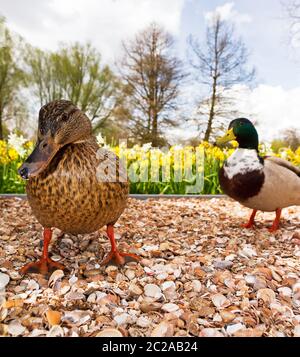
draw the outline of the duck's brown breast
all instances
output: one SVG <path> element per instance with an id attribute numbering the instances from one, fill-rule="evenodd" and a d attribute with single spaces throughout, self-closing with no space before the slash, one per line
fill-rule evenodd
<path id="1" fill-rule="evenodd" d="M 114 155 L 103 149 L 99 149 L 95 143 L 70 144 L 60 151 L 52 161 L 47 169 L 35 178 L 29 179 L 26 189 L 30 206 L 38 221 L 45 227 L 55 227 L 61 229 L 64 233 L 81 234 L 94 232 L 106 224 L 115 223 L 125 208 L 128 195 L 128 182 L 105 182 L 102 175 L 98 173 L 100 163 L 105 160 L 105 165 L 114 169 L 116 160 L 118 168 L 118 161 Z"/>

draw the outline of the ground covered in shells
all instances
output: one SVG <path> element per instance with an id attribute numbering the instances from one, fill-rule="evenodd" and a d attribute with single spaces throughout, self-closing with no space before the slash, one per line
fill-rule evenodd
<path id="1" fill-rule="evenodd" d="M 104 229 L 97 233 L 79 236 L 66 235 L 60 237 L 61 231 L 55 230 L 50 250 L 52 259 L 61 262 L 68 268 L 69 272 L 56 271 L 48 278 L 33 274 L 22 277 L 18 272 L 23 265 L 38 258 L 41 254 L 42 228 L 31 214 L 27 201 L 18 199 L 0 199 L 0 335 L 13 336 L 300 336 L 300 208 L 285 209 L 281 230 L 274 234 L 268 232 L 267 227 L 271 225 L 274 215 L 265 213 L 258 216 L 256 229 L 252 230 L 241 229 L 240 224 L 246 222 L 250 211 L 227 199 L 200 200 L 196 199 L 151 200 L 145 201 L 129 200 L 128 207 L 116 225 L 116 237 L 120 249 L 138 254 L 143 258 L 139 263 L 132 262 L 120 268 L 112 266 L 102 268 L 99 263 L 110 248 Z"/>

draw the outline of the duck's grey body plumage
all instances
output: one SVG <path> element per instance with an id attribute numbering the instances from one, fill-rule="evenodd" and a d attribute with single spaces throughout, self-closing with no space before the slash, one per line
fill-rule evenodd
<path id="1" fill-rule="evenodd" d="M 300 205 L 300 176 L 298 176 L 296 172 L 300 174 L 300 170 L 290 164 L 286 161 L 281 159 L 277 160 L 274 158 L 266 158 L 264 161 L 264 182 L 257 196 L 249 199 L 243 203 L 246 206 L 253 209 L 270 212 L 274 211 L 279 208 L 284 208 L 296 205 Z"/>

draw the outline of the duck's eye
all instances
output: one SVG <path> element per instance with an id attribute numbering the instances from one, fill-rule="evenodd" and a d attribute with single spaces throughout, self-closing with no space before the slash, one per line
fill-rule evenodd
<path id="1" fill-rule="evenodd" d="M 47 143 L 43 143 L 42 145 L 42 149 L 44 149 L 49 145 Z"/>
<path id="2" fill-rule="evenodd" d="M 67 121 L 68 119 L 68 115 L 65 113 L 63 113 L 61 118 L 63 122 L 64 121 Z"/>

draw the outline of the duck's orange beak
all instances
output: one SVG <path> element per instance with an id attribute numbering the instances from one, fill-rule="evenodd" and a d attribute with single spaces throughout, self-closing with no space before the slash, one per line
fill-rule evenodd
<path id="1" fill-rule="evenodd" d="M 49 164 L 61 147 L 61 145 L 56 144 L 51 136 L 49 136 L 38 141 L 32 153 L 26 160 L 18 170 L 18 172 L 23 179 L 29 179 L 36 176 L 46 169 Z"/>

